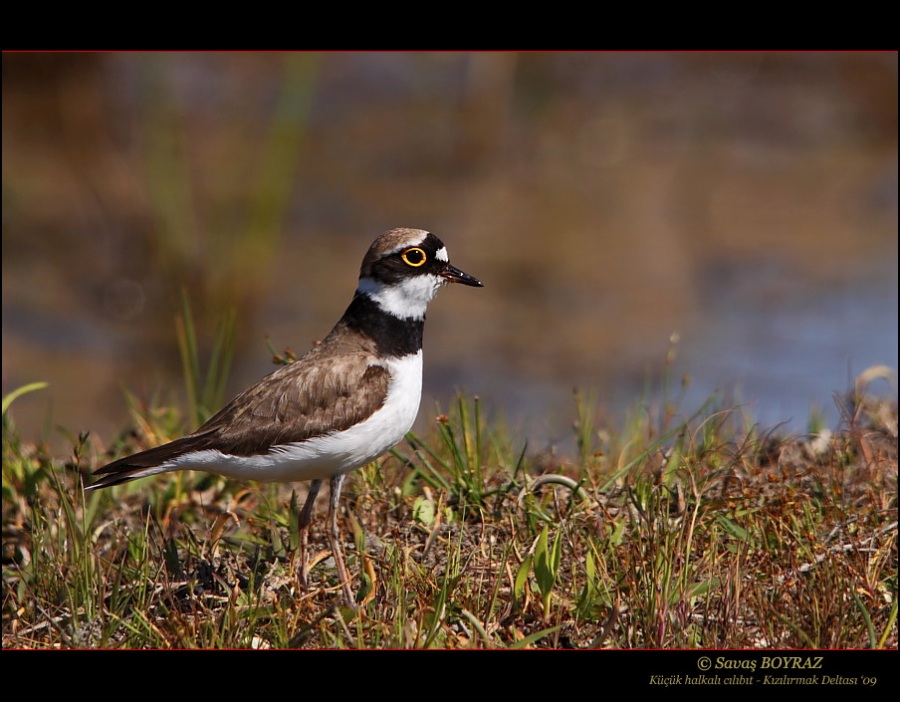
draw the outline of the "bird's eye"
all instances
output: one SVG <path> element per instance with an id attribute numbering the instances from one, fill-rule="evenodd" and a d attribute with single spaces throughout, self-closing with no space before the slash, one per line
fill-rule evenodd
<path id="1" fill-rule="evenodd" d="M 402 260 L 411 267 L 420 267 L 427 261 L 427 255 L 423 249 L 417 247 L 413 247 L 404 251 L 401 255 Z"/>

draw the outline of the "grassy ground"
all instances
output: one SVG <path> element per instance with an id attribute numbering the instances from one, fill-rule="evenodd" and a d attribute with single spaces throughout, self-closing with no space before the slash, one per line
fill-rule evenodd
<path id="1" fill-rule="evenodd" d="M 108 459 L 178 435 L 186 423 L 170 408 L 135 409 L 135 430 L 98 456 L 86 437 L 73 438 L 73 456 L 65 461 L 23 441 L 3 408 L 3 648 L 322 648 L 511 648 L 524 647 L 689 648 L 880 648 L 897 646 L 897 406 L 865 395 L 863 382 L 843 399 L 845 419 L 839 428 L 794 438 L 759 430 L 737 411 L 708 405 L 683 418 L 670 405 L 647 402 L 619 429 L 595 425 L 593 404 L 577 396 L 573 426 L 578 450 L 572 457 L 532 453 L 486 419 L 477 398 L 460 398 L 445 415 L 431 411 L 432 429 L 427 436 L 413 437 L 379 462 L 354 473 L 345 490 L 342 530 L 359 609 L 343 608 L 323 526 L 324 500 L 313 528 L 311 589 L 300 592 L 295 577 L 296 514 L 306 486 L 244 485 L 200 473 L 171 474 L 87 495 L 80 489 L 85 475 Z"/>

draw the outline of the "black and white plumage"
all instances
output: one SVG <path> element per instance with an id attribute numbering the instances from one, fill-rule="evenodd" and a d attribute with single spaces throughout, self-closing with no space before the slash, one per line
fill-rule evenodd
<path id="1" fill-rule="evenodd" d="M 268 482 L 313 481 L 299 520 L 301 551 L 300 582 L 307 585 L 306 541 L 314 503 L 323 479 L 330 479 L 329 538 L 346 602 L 353 604 L 348 575 L 340 552 L 336 510 L 346 474 L 376 459 L 403 439 L 417 417 L 422 385 L 422 342 L 426 307 L 443 285 L 453 283 L 482 287 L 481 282 L 451 265 L 445 245 L 432 233 L 417 229 L 397 228 L 376 238 L 363 259 L 357 290 L 346 312 L 322 342 L 296 361 L 273 372 L 237 396 L 195 432 L 175 441 L 116 460 L 94 472 L 101 478 L 85 490 L 108 487 L 160 473 L 181 470 L 203 470 L 232 478 Z"/>

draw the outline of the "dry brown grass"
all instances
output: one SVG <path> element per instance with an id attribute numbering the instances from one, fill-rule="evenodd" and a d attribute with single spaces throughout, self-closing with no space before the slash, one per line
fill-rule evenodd
<path id="1" fill-rule="evenodd" d="M 289 488 L 238 484 L 202 474 L 173 474 L 84 497 L 81 476 L 107 457 L 80 455 L 87 442 L 76 443 L 75 459 L 64 462 L 22 442 L 4 415 L 3 472 L 3 648 L 508 648 L 886 648 L 897 647 L 897 405 L 861 396 L 848 399 L 843 426 L 815 437 L 783 437 L 748 429 L 736 412 L 707 407 L 685 421 L 640 419 L 616 433 L 607 427 L 576 426 L 583 452 L 568 459 L 528 454 L 481 417 L 477 401 L 461 399 L 449 414 L 437 416 L 431 436 L 414 438 L 382 461 L 355 473 L 346 491 L 343 532 L 360 608 L 343 609 L 321 519 L 314 524 L 312 584 L 308 593 L 298 590 L 293 559 L 297 502 Z M 115 455 L 143 445 L 139 432 L 114 448 Z"/>

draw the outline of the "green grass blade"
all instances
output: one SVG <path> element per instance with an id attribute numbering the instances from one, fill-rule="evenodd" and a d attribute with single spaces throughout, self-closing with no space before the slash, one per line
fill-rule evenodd
<path id="1" fill-rule="evenodd" d="M 12 402 L 17 398 L 27 393 L 42 389 L 48 386 L 48 382 L 36 382 L 18 388 L 4 396 L 2 400 L 2 414 L 6 414 L 7 411 Z"/>

